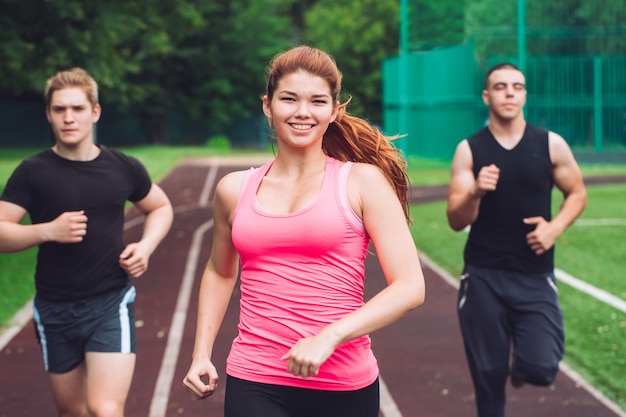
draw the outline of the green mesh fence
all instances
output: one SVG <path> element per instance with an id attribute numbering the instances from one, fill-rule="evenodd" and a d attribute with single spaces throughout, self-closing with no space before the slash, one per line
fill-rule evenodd
<path id="1" fill-rule="evenodd" d="M 390 133 L 407 133 L 402 145 L 406 153 L 439 158 L 450 157 L 457 143 L 484 125 L 487 113 L 480 99 L 484 74 L 490 66 L 508 60 L 524 69 L 527 77 L 528 99 L 526 110 L 527 120 L 560 133 L 575 150 L 601 151 L 626 150 L 626 0 L 561 0 L 555 3 L 538 0 L 403 0 L 401 18 L 405 36 L 403 53 L 386 61 L 383 66 L 383 82 L 384 128 Z"/>

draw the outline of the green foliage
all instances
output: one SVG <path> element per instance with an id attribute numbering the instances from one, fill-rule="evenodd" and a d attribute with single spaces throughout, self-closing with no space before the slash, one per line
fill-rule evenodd
<path id="1" fill-rule="evenodd" d="M 526 0 L 526 14 L 527 52 L 531 55 L 567 55 L 622 54 L 626 46 L 624 21 L 626 20 L 626 0 L 613 0 L 608 2 L 569 0 L 554 2 L 547 2 L 543 0 Z M 465 15 L 465 30 L 468 36 L 476 39 L 477 56 L 492 55 L 517 56 L 517 2 L 513 1 L 504 2 L 497 0 L 471 0 L 466 2 L 467 11 Z"/>
<path id="2" fill-rule="evenodd" d="M 210 129 L 215 132 L 238 119 L 245 118 L 259 109 L 259 96 L 263 94 L 266 64 L 274 55 L 304 40 L 327 50 L 335 55 L 341 68 L 347 75 L 344 85 L 345 94 L 354 96 L 352 111 L 376 122 L 381 121 L 381 60 L 397 52 L 398 4 L 393 0 L 340 1 L 272 0 L 156 0 L 147 2 L 114 0 L 107 2 L 92 0 L 4 0 L 0 23 L 3 29 L 0 33 L 0 92 L 17 96 L 41 95 L 46 79 L 59 70 L 79 65 L 90 71 L 99 84 L 106 115 L 139 121 L 153 143 L 168 144 L 168 116 L 174 111 L 187 122 L 184 128 L 194 144 Z"/>
<path id="3" fill-rule="evenodd" d="M 213 136 L 206 141 L 206 146 L 214 150 L 222 152 L 230 150 L 230 142 L 228 138 L 224 136 Z"/>
<path id="4" fill-rule="evenodd" d="M 216 130 L 237 117 L 243 117 L 259 107 L 258 98 L 263 89 L 265 65 L 272 56 L 289 45 L 291 31 L 290 10 L 293 0 L 156 0 L 147 2 L 114 0 L 106 2 L 91 0 L 4 0 L 0 17 L 0 61 L 0 92 L 12 95 L 41 95 L 46 79 L 56 71 L 75 66 L 85 67 L 99 84 L 103 101 L 124 117 L 140 119 L 153 142 L 167 143 L 167 113 L 174 109 L 191 122 L 187 127 L 192 136 L 207 125 Z"/>
<path id="5" fill-rule="evenodd" d="M 153 115 L 157 116 L 172 108 L 182 110 L 187 117 L 199 127 L 208 126 L 217 130 L 235 118 L 244 117 L 260 107 L 259 98 L 264 88 L 264 69 L 269 59 L 279 51 L 289 46 L 290 23 L 288 13 L 291 0 L 274 1 L 270 0 L 202 1 L 193 1 L 195 10 L 201 18 L 200 28 L 185 35 L 176 44 L 176 49 L 166 56 L 153 56 L 147 60 L 142 73 L 135 82 L 141 82 L 148 74 L 147 85 L 153 86 L 161 92 L 161 96 L 154 93 L 155 102 L 148 102 Z M 155 132 L 164 131 L 159 123 L 163 118 L 153 117 Z"/>
<path id="6" fill-rule="evenodd" d="M 382 116 L 382 64 L 382 60 L 397 53 L 398 47 L 398 21 L 399 9 L 398 2 L 394 0 L 364 0 L 360 1 L 346 0 L 319 0 L 306 12 L 305 19 L 306 27 L 304 41 L 328 52 L 335 58 L 340 69 L 344 75 L 342 89 L 345 96 L 353 96 L 353 101 L 349 107 L 349 111 L 376 123 L 380 123 Z"/>
<path id="7" fill-rule="evenodd" d="M 499 0 L 485 0 L 480 2 L 474 1 L 468 2 L 466 9 L 466 31 L 470 37 L 476 37 L 476 51 L 478 56 L 483 56 L 488 53 L 492 55 L 502 55 L 515 56 L 517 52 L 516 32 L 515 28 L 517 12 L 516 6 L 516 2 L 511 1 L 503 2 Z"/>
<path id="8" fill-rule="evenodd" d="M 457 45 L 461 43 L 465 40 L 465 30 L 464 19 L 466 2 L 460 2 L 457 0 L 440 0 L 436 2 L 425 0 L 409 1 L 409 25 L 408 29 L 409 33 L 410 45 L 409 49 L 418 50 L 428 50 L 443 46 Z"/>
<path id="9" fill-rule="evenodd" d="M 6 64 L 0 67 L 0 90 L 16 94 L 41 93 L 45 80 L 56 71 L 74 66 L 82 66 L 94 73 L 103 87 L 113 87 L 129 73 L 138 72 L 140 55 L 151 51 L 140 51 L 132 47 L 137 35 L 149 28 L 143 19 L 153 10 L 135 2 L 113 1 L 103 3 L 94 1 L 70 0 L 34 0 L 18 1 L 3 1 L 3 12 L 0 16 L 0 24 L 3 28 L 0 36 L 3 46 L 0 50 L 0 58 Z M 157 32 L 152 35 L 158 37 L 161 32 Z"/>

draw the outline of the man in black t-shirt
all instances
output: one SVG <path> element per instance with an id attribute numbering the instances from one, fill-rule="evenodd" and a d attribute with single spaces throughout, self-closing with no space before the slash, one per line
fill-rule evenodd
<path id="1" fill-rule="evenodd" d="M 96 83 L 87 72 L 77 67 L 56 74 L 48 80 L 45 91 L 46 114 L 55 136 L 55 145 L 24 160 L 12 174 L 0 199 L 0 252 L 15 252 L 39 246 L 35 277 L 34 322 L 59 415 L 123 415 L 135 365 L 134 287 L 129 280 L 145 273 L 151 255 L 170 229 L 173 213 L 169 199 L 158 185 L 153 184 L 143 165 L 136 159 L 93 142 L 93 127 L 101 114 Z M 123 240 L 124 206 L 128 200 L 146 215 L 142 238 L 138 241 L 126 245 Z M 32 224 L 20 224 L 28 213 Z"/>

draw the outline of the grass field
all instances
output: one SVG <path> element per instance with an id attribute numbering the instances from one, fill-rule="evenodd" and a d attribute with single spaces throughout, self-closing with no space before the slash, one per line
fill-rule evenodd
<path id="1" fill-rule="evenodd" d="M 622 408 L 626 410 L 626 314 L 604 304 L 562 283 L 560 293 L 564 312 L 567 338 L 565 361 Z M 626 209 L 623 203 L 626 192 L 626 184 L 613 185 L 597 185 L 589 187 L 589 205 L 580 219 L 592 225 L 571 227 L 557 242 L 556 263 L 558 268 L 622 298 L 626 299 L 626 281 L 622 278 L 625 262 L 622 246 L 626 239 L 626 226 L 593 226 L 593 221 L 601 219 L 626 219 Z M 448 227 L 445 215 L 445 201 L 411 206 L 411 214 L 415 222 L 412 231 L 417 245 L 422 252 L 454 276 L 458 276 L 462 265 L 462 252 L 466 237 L 465 233 L 455 233 Z M 34 295 L 33 274 L 36 248 L 21 253 L 0 255 L 0 323 L 5 323 Z M 160 180 L 182 157 L 209 156 L 228 153 L 228 150 L 203 147 L 139 147 L 122 150 L 141 159 L 155 181 Z M 449 162 L 409 158 L 410 178 L 414 185 L 446 184 L 449 179 Z M 0 154 L 0 193 L 11 172 L 23 158 L 37 151 L 36 149 L 1 149 Z M 612 175 L 626 175 L 626 165 L 594 165 L 581 165 L 585 176 Z M 560 202 L 559 198 L 555 198 L 555 208 Z"/>

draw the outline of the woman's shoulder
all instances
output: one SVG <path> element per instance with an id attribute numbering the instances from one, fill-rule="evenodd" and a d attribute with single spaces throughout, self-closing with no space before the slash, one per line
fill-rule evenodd
<path id="1" fill-rule="evenodd" d="M 252 167 L 244 170 L 234 171 L 224 175 L 218 182 L 216 188 L 216 194 L 229 198 L 238 198 L 242 188 L 247 181 L 254 175 L 260 173 L 263 167 Z"/>
<path id="2" fill-rule="evenodd" d="M 366 182 L 379 179 L 384 178 L 384 174 L 382 170 L 378 167 L 372 164 L 359 162 L 353 162 L 350 171 L 350 177 L 358 180 Z"/>
<path id="3" fill-rule="evenodd" d="M 251 168 L 246 170 L 235 171 L 225 174 L 218 182 L 216 188 L 216 192 L 229 193 L 234 191 L 238 192 L 243 182 L 247 175 L 249 175 L 254 168 Z"/>
<path id="4" fill-rule="evenodd" d="M 348 195 L 352 197 L 372 194 L 372 190 L 378 190 L 382 187 L 388 187 L 391 185 L 381 169 L 373 164 L 365 163 L 353 163 L 349 174 L 347 183 Z"/>

